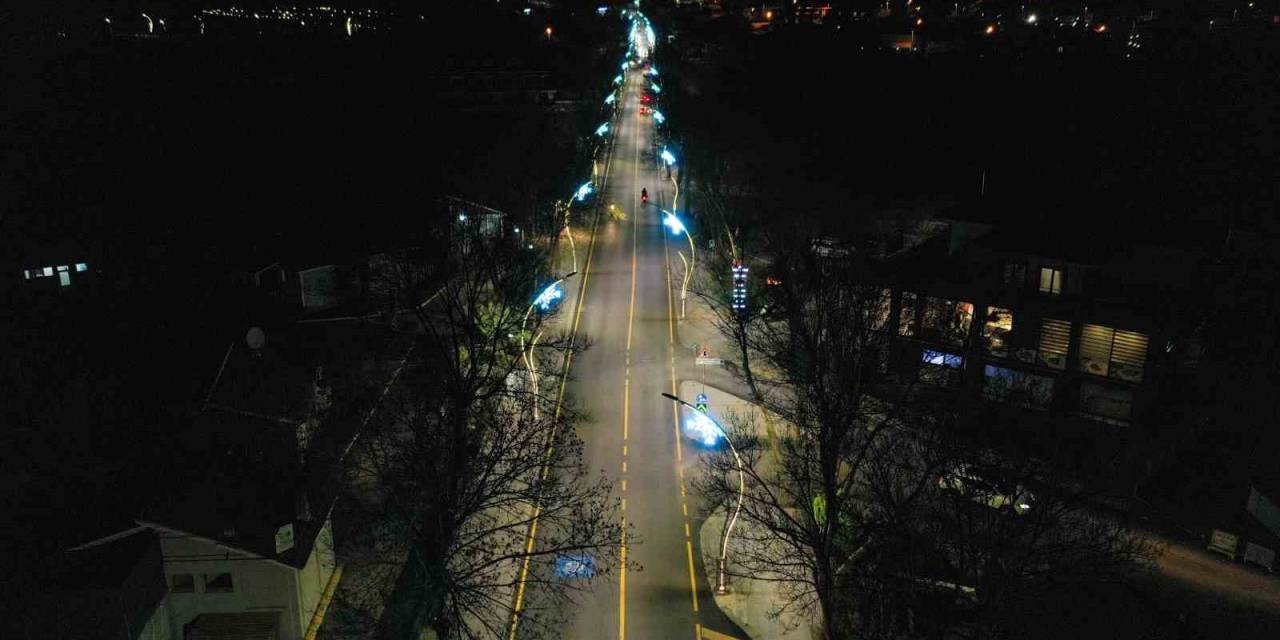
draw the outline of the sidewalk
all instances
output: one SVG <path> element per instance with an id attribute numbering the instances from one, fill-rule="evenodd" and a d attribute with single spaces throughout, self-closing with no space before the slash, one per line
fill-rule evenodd
<path id="1" fill-rule="evenodd" d="M 803 620 L 788 614 L 778 618 L 770 617 L 770 613 L 781 601 L 778 592 L 780 583 L 742 578 L 731 578 L 729 594 L 714 593 L 718 581 L 718 558 L 721 548 L 725 517 L 724 510 L 718 510 L 699 525 L 699 537 L 707 583 L 710 587 L 717 607 L 732 621 L 754 639 L 808 640 L 813 637 Z M 716 387 L 692 380 L 682 380 L 679 385 L 679 397 L 691 402 L 701 393 L 706 395 L 709 416 L 726 426 L 731 420 L 742 426 L 750 425 L 757 436 L 768 428 L 759 409 L 749 401 Z M 731 537 L 728 549 L 729 573 L 744 573 L 733 565 L 733 546 Z M 681 406 L 681 425 L 685 423 L 692 410 Z M 740 517 L 735 524 L 735 533 L 748 524 Z"/>
<path id="2" fill-rule="evenodd" d="M 750 397 L 750 392 L 746 384 L 739 379 L 741 357 L 738 347 L 717 330 L 713 314 L 699 298 L 690 292 L 686 305 L 686 318 L 678 320 L 676 329 L 677 347 L 676 362 L 678 374 L 683 378 L 695 380 L 723 389 L 731 390 L 735 394 L 742 397 Z M 683 273 L 679 272 L 683 268 L 677 258 L 672 266 L 672 282 L 677 314 L 679 309 L 679 289 Z M 723 364 L 696 364 L 697 355 L 704 348 L 708 350 L 712 359 L 719 359 Z"/>
<path id="3" fill-rule="evenodd" d="M 717 554 L 720 548 L 725 517 L 724 510 L 719 510 L 707 518 L 699 528 L 699 538 L 704 557 L 705 578 L 718 608 L 753 639 L 762 640 L 811 640 L 816 637 L 806 623 L 807 619 L 797 618 L 794 613 L 788 612 L 776 618 L 769 614 L 782 601 L 778 593 L 780 583 L 739 577 L 728 578 L 729 594 L 716 593 L 717 577 Z M 733 563 L 733 548 L 731 539 L 728 553 L 729 573 L 743 573 Z M 735 531 L 744 524 L 740 519 L 735 525 Z"/>

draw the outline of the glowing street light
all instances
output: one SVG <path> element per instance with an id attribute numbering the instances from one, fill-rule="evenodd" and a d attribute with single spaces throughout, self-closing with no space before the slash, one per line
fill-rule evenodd
<path id="1" fill-rule="evenodd" d="M 709 415 L 675 395 L 663 392 L 662 396 L 684 406 L 694 413 L 694 418 L 689 422 L 695 424 L 701 435 L 709 422 L 714 428 L 714 436 L 723 437 L 733 454 L 739 473 L 739 491 L 737 504 L 734 513 L 725 530 L 722 540 L 720 554 L 718 561 L 718 579 L 717 592 L 723 594 L 728 592 L 726 577 L 727 553 L 727 545 L 734 525 L 739 517 L 745 493 L 745 472 L 739 453 L 724 428 Z M 713 437 L 709 442 L 704 438 L 703 443 L 712 447 L 717 440 Z M 706 405 L 704 397 L 699 396 L 700 404 Z"/>
<path id="2" fill-rule="evenodd" d="M 606 105 L 610 105 L 614 103 L 616 99 L 616 93 L 610 93 L 606 98 L 604 102 Z"/>
<path id="3" fill-rule="evenodd" d="M 661 90 L 659 86 L 655 83 L 651 82 L 650 87 L 652 91 L 656 94 L 660 94 Z"/>
<path id="4" fill-rule="evenodd" d="M 675 166 L 675 157 L 669 150 L 664 147 L 660 155 L 661 159 L 669 166 Z"/>
<path id="5" fill-rule="evenodd" d="M 563 299 L 564 293 L 561 284 L 567 279 L 577 274 L 575 270 L 556 280 L 541 290 L 529 306 L 522 321 L 520 336 L 520 349 L 527 368 L 530 372 L 532 383 L 536 397 L 538 382 L 537 373 L 533 358 L 533 345 L 526 348 L 525 339 L 525 333 L 527 322 L 535 307 L 539 309 L 541 313 L 545 313 L 553 309 L 557 301 Z M 537 399 L 535 396 L 533 408 L 535 420 L 538 416 Z M 533 339 L 535 346 L 537 338 Z"/>
<path id="6" fill-rule="evenodd" d="M 575 193 L 575 198 L 580 202 L 584 201 L 594 190 L 593 184 L 589 181 L 582 184 Z"/>
<path id="7" fill-rule="evenodd" d="M 598 127 L 595 131 L 596 135 L 603 137 L 608 133 L 609 127 L 609 123 L 605 122 Z"/>
<path id="8" fill-rule="evenodd" d="M 618 85 L 620 85 L 623 81 L 623 76 L 620 74 L 614 77 L 613 84 Z"/>
<path id="9" fill-rule="evenodd" d="M 665 117 L 659 111 L 653 110 L 652 112 L 652 116 L 655 122 L 661 124 L 665 122 Z"/>
<path id="10" fill-rule="evenodd" d="M 684 224 L 674 213 L 667 211 L 663 211 L 664 215 L 663 224 L 669 228 L 673 234 L 684 234 L 688 240 L 690 248 L 690 259 L 685 271 L 685 277 L 682 284 L 681 291 L 681 319 L 685 318 L 687 293 L 689 283 L 691 279 L 692 270 L 696 263 L 696 252 L 694 243 L 688 230 Z"/>
<path id="11" fill-rule="evenodd" d="M 677 217 L 669 212 L 666 212 L 663 223 L 676 234 L 685 233 L 687 234 L 687 229 L 681 220 Z"/>

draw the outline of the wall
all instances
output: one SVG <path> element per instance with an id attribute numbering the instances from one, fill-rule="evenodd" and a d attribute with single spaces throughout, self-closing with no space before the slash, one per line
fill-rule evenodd
<path id="1" fill-rule="evenodd" d="M 160 530 L 161 549 L 164 560 L 164 573 L 171 590 L 168 598 L 174 636 L 181 637 L 183 626 L 203 613 L 227 613 L 280 611 L 280 640 L 298 640 L 303 635 L 297 623 L 300 616 L 297 605 L 296 569 L 199 538 Z M 233 590 L 226 593 L 205 593 L 202 575 L 228 572 L 232 574 Z M 173 592 L 173 574 L 192 574 L 196 589 L 191 593 Z"/>
<path id="2" fill-rule="evenodd" d="M 309 625 L 336 563 L 333 543 L 331 521 L 327 519 L 318 536 L 307 564 L 298 574 L 298 589 L 300 602 L 299 617 L 300 627 L 304 633 Z"/>

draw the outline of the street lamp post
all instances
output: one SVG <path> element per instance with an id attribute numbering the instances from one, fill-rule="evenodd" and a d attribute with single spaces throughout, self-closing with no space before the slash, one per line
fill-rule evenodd
<path id="1" fill-rule="evenodd" d="M 536 336 L 531 345 L 527 349 L 525 342 L 525 331 L 527 322 L 535 307 L 540 307 L 546 310 L 550 310 L 553 301 L 563 296 L 563 292 L 559 288 L 560 284 L 577 273 L 573 271 L 556 280 L 540 291 L 528 308 L 523 318 L 520 333 L 520 348 L 523 359 L 530 373 L 535 394 L 538 386 L 537 372 L 534 364 L 532 351 L 537 341 Z M 537 397 L 534 401 L 534 418 L 538 418 Z"/>
<path id="2" fill-rule="evenodd" d="M 727 546 L 734 525 L 739 516 L 744 498 L 745 490 L 745 471 L 739 453 L 722 425 L 708 414 L 704 413 L 691 404 L 675 395 L 663 392 L 662 396 L 688 408 L 696 414 L 705 417 L 713 423 L 728 444 L 733 455 L 739 472 L 739 491 L 737 503 L 734 513 L 728 524 L 723 535 L 718 563 L 718 577 L 717 592 L 721 594 L 728 593 L 726 572 L 727 558 Z"/>
<path id="3" fill-rule="evenodd" d="M 689 233 L 686 226 L 671 211 L 662 211 L 666 216 L 663 223 L 670 228 L 674 233 L 684 233 L 689 243 L 691 252 L 689 262 L 682 285 L 681 292 L 681 319 L 685 318 L 687 292 L 688 285 L 691 279 L 692 269 L 696 264 L 696 259 L 695 246 Z"/>

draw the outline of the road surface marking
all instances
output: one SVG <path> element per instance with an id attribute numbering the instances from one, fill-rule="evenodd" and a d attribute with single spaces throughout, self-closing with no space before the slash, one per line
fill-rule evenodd
<path id="1" fill-rule="evenodd" d="M 696 571 L 694 565 L 687 505 L 687 492 L 684 480 L 682 442 L 680 435 L 679 407 L 676 403 L 672 403 L 673 426 L 678 474 L 680 479 L 680 500 L 684 523 L 692 607 L 695 617 L 695 629 L 700 631 L 700 626 L 697 622 L 698 605 Z M 675 318 L 674 295 L 672 289 L 670 254 L 666 234 L 662 234 L 664 253 L 667 259 L 665 271 L 667 286 L 669 353 L 672 395 L 678 395 L 677 379 L 674 364 L 675 342 L 674 332 Z"/>
<path id="2" fill-rule="evenodd" d="M 710 630 L 711 629 L 699 628 L 700 636 L 699 640 L 738 640 L 737 638 L 725 634 Z"/>
<path id="3" fill-rule="evenodd" d="M 625 459 L 622 463 L 622 472 L 625 473 L 627 472 L 627 462 Z"/>
<path id="4" fill-rule="evenodd" d="M 694 612 L 698 612 L 697 590 L 691 541 L 686 540 L 687 555 L 691 589 L 692 604 Z"/>
<path id="5" fill-rule="evenodd" d="M 583 277 L 576 303 L 576 309 L 569 338 L 569 348 L 566 352 L 554 415 L 557 420 L 561 414 L 568 376 L 572 363 L 573 349 L 580 324 L 594 254 L 595 240 L 600 218 L 600 209 L 597 204 L 591 231 L 586 261 L 583 270 Z M 520 574 L 515 605 L 513 609 L 509 640 L 516 639 L 533 549 L 535 544 L 538 521 L 541 511 L 540 505 L 535 505 L 527 541 L 525 556 Z M 608 172 L 612 159 L 612 147 L 606 162 L 606 185 Z M 547 465 L 544 461 L 541 478 L 545 481 L 548 471 Z M 548 447 L 548 460 L 553 449 Z M 625 499 L 622 508 L 625 510 Z"/>
<path id="6" fill-rule="evenodd" d="M 623 520 L 623 528 L 621 544 L 621 561 L 622 569 L 620 573 L 620 581 L 619 604 L 620 609 L 619 624 L 619 636 L 620 640 L 625 639 L 625 607 L 626 577 L 627 573 L 626 568 L 626 559 L 627 555 L 626 540 L 626 519 L 624 515 Z"/>
<path id="7" fill-rule="evenodd" d="M 632 346 L 637 279 L 637 255 L 638 215 L 633 216 L 633 236 L 631 266 L 631 285 L 626 344 L 626 357 L 627 365 L 624 380 L 624 391 L 623 442 L 625 447 L 629 438 L 629 408 L 630 362 Z M 626 596 L 626 521 L 624 515 L 621 545 L 621 556 L 619 602 L 619 627 L 618 632 L 619 640 L 625 640 Z M 638 182 L 639 150 L 639 128 L 636 126 L 634 138 L 635 148 L 635 161 L 633 165 L 633 190 Z M 625 476 L 622 480 L 622 491 L 625 495 L 628 486 Z"/>

